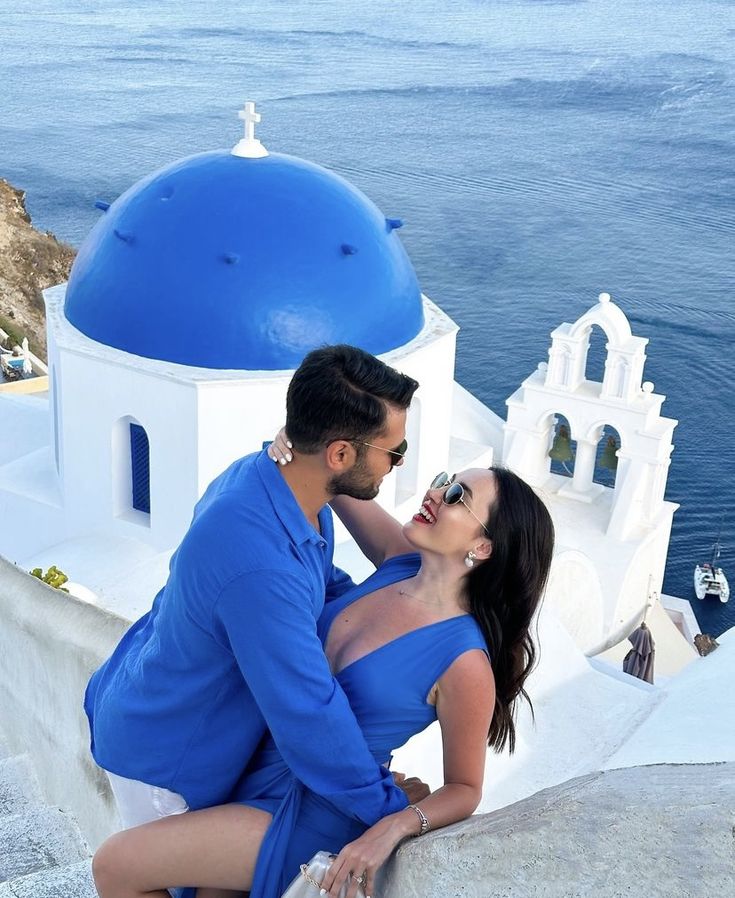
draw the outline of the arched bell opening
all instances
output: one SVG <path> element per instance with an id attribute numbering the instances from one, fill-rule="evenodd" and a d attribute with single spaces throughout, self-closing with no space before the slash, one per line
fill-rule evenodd
<path id="1" fill-rule="evenodd" d="M 585 372 L 585 380 L 601 384 L 603 383 L 605 375 L 605 369 L 608 351 L 607 348 L 608 339 L 606 333 L 599 326 L 593 325 L 590 329 L 588 348 L 586 357 Z"/>
<path id="2" fill-rule="evenodd" d="M 550 472 L 566 477 L 573 477 L 576 454 L 576 440 L 572 438 L 572 431 L 568 419 L 560 413 L 555 413 L 552 419 L 553 423 L 551 429 L 549 447 L 547 454 L 550 460 Z"/>
<path id="3" fill-rule="evenodd" d="M 615 488 L 618 464 L 617 452 L 621 447 L 621 436 L 615 427 L 606 424 L 602 430 L 602 434 L 597 445 L 593 482 L 611 488 Z"/>

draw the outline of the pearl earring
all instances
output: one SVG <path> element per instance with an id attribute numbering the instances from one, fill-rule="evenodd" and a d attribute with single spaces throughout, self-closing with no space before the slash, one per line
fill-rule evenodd
<path id="1" fill-rule="evenodd" d="M 468 568 L 472 568 L 474 565 L 474 560 L 476 557 L 475 552 L 469 551 L 466 556 L 464 562 Z"/>

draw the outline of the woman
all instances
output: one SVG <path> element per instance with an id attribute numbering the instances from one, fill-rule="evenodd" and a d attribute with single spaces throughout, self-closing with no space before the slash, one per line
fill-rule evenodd
<path id="1" fill-rule="evenodd" d="M 319 629 L 333 673 L 345 691 L 377 761 L 385 763 L 394 749 L 438 718 L 443 733 L 445 785 L 418 804 L 385 818 L 369 829 L 336 811 L 326 800 L 307 791 L 292 779 L 274 744 L 267 740 L 243 776 L 232 804 L 159 820 L 112 836 L 95 856 L 95 879 L 102 898 L 167 897 L 166 886 L 199 885 L 199 898 L 217 898 L 226 890 L 250 889 L 253 898 L 279 897 L 301 865 L 320 849 L 339 853 L 321 885 L 332 898 L 352 878 L 351 896 L 360 884 L 371 896 L 376 870 L 404 838 L 469 817 L 480 801 L 487 743 L 497 750 L 515 747 L 514 706 L 536 656 L 529 629 L 548 575 L 553 547 L 553 527 L 545 506 L 522 480 L 502 468 L 468 470 L 452 478 L 440 474 L 432 483 L 419 510 L 403 528 L 375 503 L 339 497 L 333 506 L 377 571 L 364 583 L 327 604 Z M 287 447 L 277 440 L 274 455 L 286 461 Z"/>

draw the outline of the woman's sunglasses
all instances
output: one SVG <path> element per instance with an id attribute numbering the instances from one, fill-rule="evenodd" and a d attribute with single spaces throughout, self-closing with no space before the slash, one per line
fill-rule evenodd
<path id="1" fill-rule="evenodd" d="M 430 486 L 430 489 L 443 489 L 442 502 L 446 505 L 450 506 L 462 503 L 482 527 L 485 533 L 489 536 L 486 526 L 472 510 L 464 498 L 465 490 L 463 484 L 453 481 L 446 472 L 442 472 L 435 477 Z"/>

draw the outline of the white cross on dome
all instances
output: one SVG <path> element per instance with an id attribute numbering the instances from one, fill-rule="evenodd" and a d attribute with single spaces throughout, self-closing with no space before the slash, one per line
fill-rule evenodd
<path id="1" fill-rule="evenodd" d="M 261 115 L 255 112 L 255 103 L 251 101 L 246 101 L 244 109 L 238 112 L 238 117 L 244 121 L 245 131 L 245 140 L 251 140 L 255 139 L 255 125 L 261 121 Z"/>
<path id="2" fill-rule="evenodd" d="M 255 125 L 261 121 L 261 115 L 255 111 L 255 103 L 251 101 L 246 101 L 243 110 L 238 111 L 238 116 L 244 123 L 245 135 L 232 150 L 232 154 L 244 158 L 261 158 L 268 155 L 268 151 L 255 136 Z"/>

